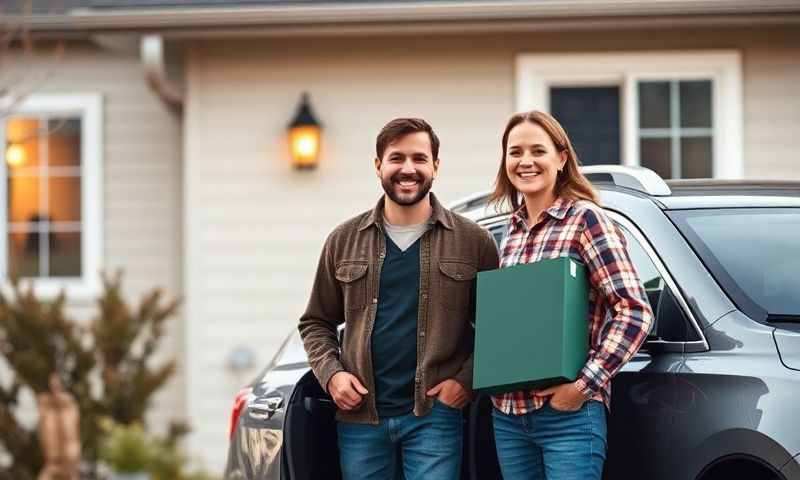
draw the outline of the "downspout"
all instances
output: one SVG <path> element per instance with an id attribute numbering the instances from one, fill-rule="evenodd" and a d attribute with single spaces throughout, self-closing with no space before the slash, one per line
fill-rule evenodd
<path id="1" fill-rule="evenodd" d="M 168 52 L 163 37 L 156 34 L 149 34 L 141 37 L 140 44 L 140 55 L 146 79 L 149 85 L 169 107 L 180 113 L 183 109 L 184 93 L 182 81 L 183 71 L 180 57 L 174 52 Z"/>

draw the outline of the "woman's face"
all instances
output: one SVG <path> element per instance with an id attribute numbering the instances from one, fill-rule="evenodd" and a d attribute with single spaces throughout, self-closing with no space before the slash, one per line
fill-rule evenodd
<path id="1" fill-rule="evenodd" d="M 509 133 L 505 160 L 506 172 L 511 182 L 517 190 L 527 197 L 543 194 L 549 194 L 554 191 L 558 170 L 562 169 L 566 161 L 566 154 L 557 150 L 551 139 L 544 129 L 537 124 L 525 121 L 513 127 Z"/>

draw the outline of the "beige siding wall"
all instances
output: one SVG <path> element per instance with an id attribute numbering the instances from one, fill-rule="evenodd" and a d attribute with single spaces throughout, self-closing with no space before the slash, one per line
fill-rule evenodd
<path id="1" fill-rule="evenodd" d="M 748 177 L 800 178 L 794 154 L 800 141 L 800 29 L 755 29 L 676 30 L 492 35 L 468 37 L 436 36 L 392 38 L 269 39 L 194 43 L 189 56 L 185 160 L 187 335 L 187 401 L 196 429 L 191 445 L 218 469 L 225 459 L 227 419 L 234 393 L 254 372 L 234 376 L 225 366 L 230 350 L 241 346 L 257 352 L 257 366 L 266 363 L 284 336 L 293 330 L 304 307 L 322 241 L 335 224 L 372 205 L 381 192 L 372 167 L 375 134 L 386 121 L 397 116 L 423 116 L 433 124 L 442 139 L 442 166 L 433 190 L 447 202 L 491 185 L 499 157 L 499 134 L 514 106 L 515 54 L 522 52 L 572 52 L 653 49 L 734 48 L 743 51 L 745 173 Z M 310 92 L 313 105 L 325 127 L 320 169 L 312 172 L 295 172 L 289 166 L 284 130 L 303 90 Z"/>
<path id="2" fill-rule="evenodd" d="M 182 129 L 180 116 L 171 113 L 145 83 L 141 63 L 136 55 L 107 51 L 87 43 L 67 43 L 62 59 L 53 61 L 48 48 L 42 45 L 41 54 L 31 59 L 24 79 L 40 81 L 42 85 L 36 92 L 60 94 L 93 93 L 102 95 L 104 121 L 102 194 L 103 238 L 102 267 L 109 270 L 124 268 L 124 289 L 131 302 L 137 302 L 142 294 L 154 287 L 163 287 L 168 294 L 173 296 L 181 294 L 181 179 Z M 183 414 L 185 385 L 183 379 L 183 338 L 182 321 L 180 317 L 172 320 L 160 358 L 176 358 L 179 362 L 179 372 L 167 387 L 157 395 L 150 419 L 155 426 L 164 425 L 168 420 Z M 93 299 L 72 299 L 69 303 L 70 312 L 77 318 L 85 320 L 94 315 L 96 311 Z"/>

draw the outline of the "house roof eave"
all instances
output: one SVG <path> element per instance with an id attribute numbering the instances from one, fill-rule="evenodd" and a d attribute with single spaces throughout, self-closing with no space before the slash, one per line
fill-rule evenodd
<path id="1" fill-rule="evenodd" d="M 627 18 L 636 17 L 778 15 L 800 13 L 800 3 L 795 0 L 762 0 L 758 2 L 747 0 L 607 0 L 552 0 L 545 2 L 485 1 L 435 1 L 380 3 L 341 3 L 189 8 L 164 7 L 145 9 L 99 9 L 77 8 L 70 11 L 70 22 L 73 28 L 84 30 L 115 30 L 211 28 L 217 29 L 260 26 L 366 24 L 423 22 L 440 23 L 543 19 L 563 19 L 576 20 L 608 17 Z"/>

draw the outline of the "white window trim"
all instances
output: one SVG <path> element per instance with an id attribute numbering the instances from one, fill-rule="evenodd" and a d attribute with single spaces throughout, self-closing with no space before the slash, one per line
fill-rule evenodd
<path id="1" fill-rule="evenodd" d="M 102 113 L 102 96 L 98 94 L 51 94 L 37 93 L 29 96 L 13 109 L 13 116 L 44 114 L 66 115 L 78 115 L 81 119 L 81 194 L 81 232 L 82 278 L 48 278 L 22 279 L 21 284 L 24 289 L 32 286 L 36 295 L 44 299 L 54 298 L 63 290 L 69 299 L 88 300 L 101 292 L 102 284 L 100 276 L 103 252 L 102 181 L 103 122 Z M 8 295 L 11 291 L 11 286 L 8 278 L 7 251 L 8 230 L 7 205 L 7 169 L 4 163 L 0 169 L 0 237 L 0 275 L 2 279 L 2 291 Z M 0 144 L 5 152 L 5 119 L 0 119 Z"/>
<path id="2" fill-rule="evenodd" d="M 638 111 L 636 100 L 636 81 L 643 79 L 671 80 L 676 79 L 712 79 L 713 151 L 712 172 L 713 178 L 730 179 L 742 179 L 744 174 L 743 155 L 743 114 L 741 53 L 735 50 L 700 50 L 696 51 L 648 51 L 626 52 L 524 54 L 517 55 L 516 68 L 516 111 L 541 110 L 550 112 L 549 89 L 553 86 L 620 86 L 620 98 L 622 165 L 639 166 Z"/>

